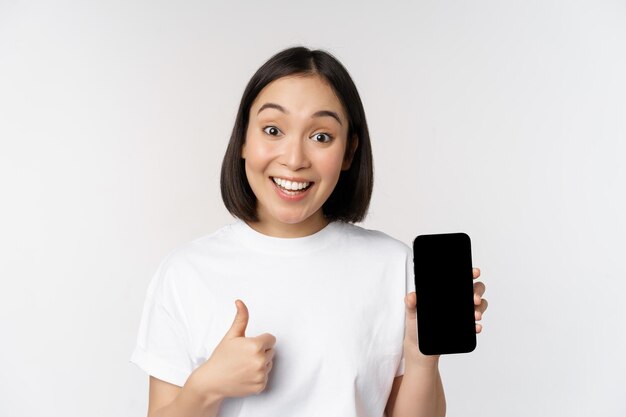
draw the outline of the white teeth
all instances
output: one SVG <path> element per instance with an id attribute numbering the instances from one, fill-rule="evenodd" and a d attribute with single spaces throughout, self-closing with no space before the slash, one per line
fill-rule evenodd
<path id="1" fill-rule="evenodd" d="M 291 190 L 299 190 L 307 187 L 310 183 L 311 182 L 294 182 L 286 180 L 280 178 L 272 177 L 273 181 L 277 184 L 283 188 Z"/>

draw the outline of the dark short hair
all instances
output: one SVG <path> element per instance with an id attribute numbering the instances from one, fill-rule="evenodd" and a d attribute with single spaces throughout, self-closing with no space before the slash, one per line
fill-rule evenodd
<path id="1" fill-rule="evenodd" d="M 345 67 L 331 54 L 323 50 L 313 50 L 300 46 L 286 49 L 274 55 L 257 70 L 248 83 L 244 91 L 226 152 L 222 163 L 220 185 L 222 198 L 227 209 L 232 215 L 243 220 L 254 222 L 258 221 L 256 207 L 257 200 L 248 182 L 245 171 L 245 161 L 241 156 L 242 147 L 245 142 L 249 119 L 250 108 L 261 90 L 271 82 L 285 76 L 298 75 L 319 75 L 328 82 L 341 102 L 349 121 L 346 152 L 350 152 L 354 135 L 358 136 L 358 144 L 349 169 L 341 172 L 336 187 L 322 207 L 323 215 L 330 221 L 360 222 L 365 218 L 370 202 L 373 186 L 373 162 L 370 139 L 363 106 L 356 87 Z"/>

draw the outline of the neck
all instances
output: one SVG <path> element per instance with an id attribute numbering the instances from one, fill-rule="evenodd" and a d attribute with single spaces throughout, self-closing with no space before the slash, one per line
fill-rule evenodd
<path id="1" fill-rule="evenodd" d="M 288 238 L 295 238 L 308 236 L 317 233 L 328 225 L 329 221 L 324 218 L 320 210 L 318 215 L 314 215 L 299 223 L 295 223 L 293 224 L 281 222 L 275 219 L 272 221 L 261 219 L 257 222 L 246 222 L 249 226 L 258 232 L 271 237 Z"/>

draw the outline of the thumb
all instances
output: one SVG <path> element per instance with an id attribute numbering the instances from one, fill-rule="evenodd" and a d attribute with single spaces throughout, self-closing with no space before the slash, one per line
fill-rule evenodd
<path id="1" fill-rule="evenodd" d="M 241 300 L 237 299 L 235 303 L 237 307 L 237 312 L 231 327 L 226 334 L 224 338 L 245 337 L 245 331 L 248 323 L 249 317 L 248 309 L 245 304 Z"/>
<path id="2" fill-rule="evenodd" d="M 417 328 L 417 313 L 416 308 L 417 298 L 415 292 L 411 292 L 405 296 L 406 315 L 405 336 L 405 341 L 409 341 L 412 347 L 418 344 Z"/>
<path id="3" fill-rule="evenodd" d="M 417 299 L 415 291 L 410 293 L 405 296 L 406 316 L 407 320 L 416 320 L 417 318 L 417 314 L 416 309 Z"/>

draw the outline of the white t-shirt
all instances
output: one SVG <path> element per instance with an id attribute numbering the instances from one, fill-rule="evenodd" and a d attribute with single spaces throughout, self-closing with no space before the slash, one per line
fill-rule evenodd
<path id="1" fill-rule="evenodd" d="M 230 328 L 236 314 L 235 299 L 241 299 L 249 310 L 249 320 L 245 335 L 250 338 L 266 332 L 276 336 L 275 354 L 266 389 L 261 394 L 223 399 L 219 413 L 220 417 L 382 417 L 394 378 L 404 373 L 403 342 L 405 323 L 405 294 L 414 291 L 412 250 L 408 245 L 381 232 L 342 222 L 332 222 L 315 234 L 299 238 L 278 238 L 261 234 L 237 218 L 234 223 L 225 226 L 213 233 L 194 240 L 174 250 L 163 260 L 148 287 L 136 345 L 130 361 L 152 376 L 182 387 L 191 372 L 205 362 Z"/>

